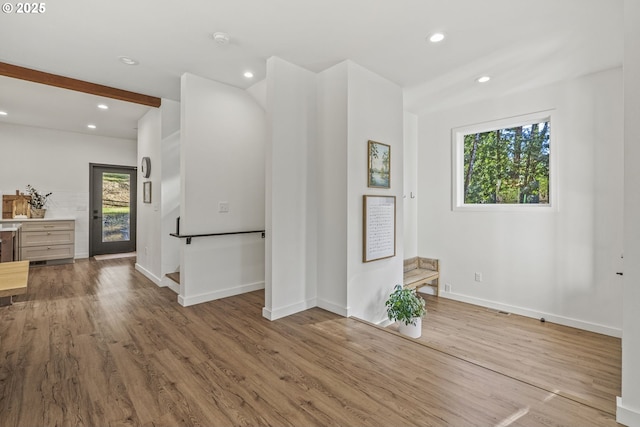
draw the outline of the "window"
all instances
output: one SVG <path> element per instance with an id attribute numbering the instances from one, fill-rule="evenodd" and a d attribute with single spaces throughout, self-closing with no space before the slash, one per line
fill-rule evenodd
<path id="1" fill-rule="evenodd" d="M 454 155 L 454 210 L 512 210 L 553 208 L 555 196 L 553 166 L 551 152 L 551 112 L 543 112 L 454 129 L 453 133 Z"/>

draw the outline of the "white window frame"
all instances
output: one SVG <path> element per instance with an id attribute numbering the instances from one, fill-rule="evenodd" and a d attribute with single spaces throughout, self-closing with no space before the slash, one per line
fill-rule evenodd
<path id="1" fill-rule="evenodd" d="M 557 150 L 556 136 L 558 132 L 554 120 L 554 110 L 547 110 L 538 112 L 490 121 L 477 124 L 459 127 L 452 129 L 452 211 L 525 212 L 554 212 L 558 210 L 558 195 Z M 549 204 L 468 204 L 464 203 L 464 135 L 480 133 L 501 129 L 528 125 L 548 121 L 550 125 L 549 146 Z"/>

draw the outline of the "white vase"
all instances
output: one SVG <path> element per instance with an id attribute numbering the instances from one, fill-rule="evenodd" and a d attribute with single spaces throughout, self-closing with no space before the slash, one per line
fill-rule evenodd
<path id="1" fill-rule="evenodd" d="M 418 317 L 414 319 L 416 324 L 414 325 L 410 324 L 406 326 L 404 322 L 399 322 L 399 332 L 404 335 L 408 336 L 412 338 L 418 338 L 421 336 L 422 328 L 422 317 Z"/>

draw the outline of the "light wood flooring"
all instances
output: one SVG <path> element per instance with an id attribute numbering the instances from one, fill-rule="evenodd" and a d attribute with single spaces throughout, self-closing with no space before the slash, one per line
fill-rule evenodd
<path id="1" fill-rule="evenodd" d="M 581 402 L 613 414 L 616 410 L 616 396 L 621 396 L 621 365 L 622 351 L 620 339 L 512 314 L 502 313 L 486 308 L 442 298 L 423 295 L 427 301 L 428 314 L 423 321 L 423 334 L 419 341 L 435 348 L 503 374 Z"/>
<path id="2" fill-rule="evenodd" d="M 503 322 L 494 327 L 478 313 L 467 319 L 464 313 L 448 315 L 469 327 L 480 326 L 472 346 L 461 350 L 462 356 L 453 354 L 466 341 L 450 322 L 440 328 L 435 325 L 436 313 L 447 316 L 444 301 L 428 302 L 429 313 L 425 323 L 425 336 L 432 327 L 435 342 L 415 341 L 355 319 L 346 319 L 316 308 L 271 323 L 261 316 L 264 294 L 260 291 L 185 308 L 178 305 L 173 291 L 155 286 L 134 269 L 132 258 L 102 261 L 80 260 L 74 264 L 31 268 L 28 294 L 17 297 L 13 306 L 0 308 L 0 426 L 257 426 L 261 425 L 288 426 L 616 426 L 614 413 L 584 399 L 577 399 L 549 390 L 541 379 L 528 381 L 483 364 L 484 348 L 476 342 L 502 336 Z M 596 370 L 599 363 L 589 360 L 601 337 L 594 334 L 572 351 L 574 364 L 586 363 Z M 564 335 L 555 336 L 555 328 L 545 324 L 538 335 L 551 340 L 564 340 Z M 566 376 L 565 368 L 552 365 L 545 368 L 550 376 Z M 598 382 L 598 374 L 584 381 Z M 613 349 L 612 359 L 620 350 Z"/>

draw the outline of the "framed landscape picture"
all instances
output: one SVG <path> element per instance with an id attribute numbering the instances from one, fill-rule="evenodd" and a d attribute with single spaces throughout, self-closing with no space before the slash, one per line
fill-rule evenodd
<path id="1" fill-rule="evenodd" d="M 390 155 L 390 145 L 370 140 L 368 142 L 368 187 L 373 188 L 390 188 L 390 166 L 391 162 Z"/>

